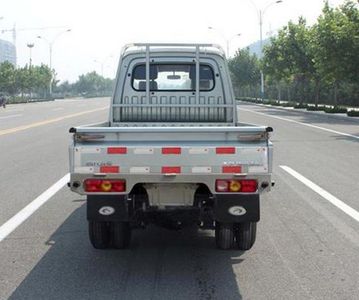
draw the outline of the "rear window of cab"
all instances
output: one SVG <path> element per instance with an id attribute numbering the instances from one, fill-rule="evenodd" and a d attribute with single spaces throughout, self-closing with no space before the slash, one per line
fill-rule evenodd
<path id="1" fill-rule="evenodd" d="M 196 64 L 150 64 L 150 91 L 196 91 Z M 215 85 L 214 74 L 212 67 L 208 65 L 200 64 L 200 91 L 209 91 L 213 89 Z M 137 91 L 146 91 L 146 64 L 140 64 L 135 66 L 132 75 L 132 87 Z"/>

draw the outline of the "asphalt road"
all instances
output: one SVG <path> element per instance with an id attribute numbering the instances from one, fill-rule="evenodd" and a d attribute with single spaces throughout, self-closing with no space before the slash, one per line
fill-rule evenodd
<path id="1" fill-rule="evenodd" d="M 258 225 L 258 236 L 255 246 L 248 252 L 215 250 L 212 232 L 191 230 L 175 232 L 153 227 L 135 232 L 131 249 L 122 251 L 109 250 L 101 251 L 93 249 L 88 242 L 84 198 L 70 192 L 66 186 L 62 188 L 15 230 L 0 242 L 0 299 L 242 299 L 359 299 L 359 121 L 244 104 L 239 111 L 240 121 L 271 126 L 275 129 L 272 138 L 275 147 L 274 172 L 275 187 L 271 193 L 263 195 L 261 202 L 261 220 Z M 7 106 L 6 110 L 0 109 L 0 227 L 65 175 L 68 171 L 68 144 L 70 139 L 69 128 L 76 125 L 94 123 L 107 120 L 108 99 L 70 100 Z"/>

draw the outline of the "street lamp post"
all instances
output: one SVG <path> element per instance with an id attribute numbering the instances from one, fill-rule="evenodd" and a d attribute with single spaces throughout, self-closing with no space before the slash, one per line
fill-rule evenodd
<path id="1" fill-rule="evenodd" d="M 112 53 L 111 55 L 109 55 L 102 60 L 100 61 L 95 59 L 94 62 L 100 64 L 101 68 L 101 76 L 104 77 L 104 69 L 105 63 L 106 63 L 108 59 L 113 57 Z"/>
<path id="2" fill-rule="evenodd" d="M 37 36 L 37 38 L 41 39 L 47 43 L 49 47 L 49 66 L 51 74 L 50 82 L 49 87 L 49 96 L 51 99 L 52 93 L 52 87 L 53 77 L 52 62 L 53 46 L 56 40 L 63 34 L 71 31 L 71 29 L 67 29 L 67 30 L 60 32 L 55 38 L 50 41 L 45 38 L 42 36 Z"/>
<path id="3" fill-rule="evenodd" d="M 241 35 L 242 34 L 238 33 L 232 36 L 228 39 L 227 39 L 226 43 L 227 41 L 227 54 L 229 60 L 230 52 L 230 44 L 232 40 L 236 37 Z"/>
<path id="4" fill-rule="evenodd" d="M 255 8 L 257 12 L 259 18 L 260 34 L 260 48 L 262 56 L 263 54 L 263 33 L 262 35 L 263 29 L 262 31 L 263 23 L 263 17 L 268 8 L 275 4 L 278 4 L 283 2 L 283 0 L 279 0 L 272 2 L 268 3 L 264 8 L 265 9 L 258 9 L 254 2 L 251 0 L 250 1 Z M 262 66 L 260 70 L 261 91 L 261 98 L 263 102 L 265 90 L 264 83 L 264 74 Z"/>
<path id="5" fill-rule="evenodd" d="M 34 43 L 27 43 L 27 47 L 29 48 L 29 66 L 30 82 L 30 101 L 32 98 L 32 85 L 33 81 L 32 74 L 32 48 L 34 47 Z"/>
<path id="6" fill-rule="evenodd" d="M 29 48 L 29 68 L 31 72 L 32 60 L 32 48 L 34 47 L 34 43 L 27 43 L 27 47 Z"/>
<path id="7" fill-rule="evenodd" d="M 227 38 L 220 30 L 210 26 L 207 28 L 210 30 L 217 30 L 215 31 L 219 32 L 226 42 L 226 51 L 227 59 L 229 59 L 230 43 L 234 38 L 241 35 L 240 33 L 235 34 L 228 39 Z"/>

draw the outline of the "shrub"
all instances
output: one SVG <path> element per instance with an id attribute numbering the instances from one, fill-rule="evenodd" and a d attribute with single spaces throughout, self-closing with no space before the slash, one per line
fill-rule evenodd
<path id="1" fill-rule="evenodd" d="M 246 102 L 255 103 L 260 103 L 260 101 L 254 98 L 244 97 L 239 97 L 235 99 L 238 100 Z"/>
<path id="2" fill-rule="evenodd" d="M 298 104 L 293 107 L 296 109 L 305 109 L 309 106 L 306 104 L 305 104 L 301 103 L 303 104 Z"/>
<path id="3" fill-rule="evenodd" d="M 316 106 L 318 107 L 314 106 L 308 106 L 307 109 L 307 111 L 325 111 L 326 107 L 327 106 Z"/>
<path id="4" fill-rule="evenodd" d="M 279 101 L 271 100 L 270 100 L 268 104 L 272 105 L 273 106 L 281 106 L 281 103 Z"/>
<path id="5" fill-rule="evenodd" d="M 326 107 L 324 111 L 327 113 L 347 113 L 347 109 L 343 107 L 335 106 L 331 108 L 330 107 Z"/>
<path id="6" fill-rule="evenodd" d="M 294 102 L 285 102 L 281 103 L 281 106 L 284 107 L 292 107 L 296 106 L 296 103 Z"/>
<path id="7" fill-rule="evenodd" d="M 259 103 L 266 105 L 277 105 L 279 104 L 275 104 L 278 103 L 278 101 L 272 100 L 259 100 Z"/>
<path id="8" fill-rule="evenodd" d="M 29 101 L 27 98 L 23 98 L 18 96 L 13 96 L 15 97 L 11 97 L 7 100 L 7 104 L 11 104 L 26 103 Z"/>
<path id="9" fill-rule="evenodd" d="M 359 117 L 359 110 L 349 110 L 351 111 L 347 111 L 347 115 L 351 117 Z"/>

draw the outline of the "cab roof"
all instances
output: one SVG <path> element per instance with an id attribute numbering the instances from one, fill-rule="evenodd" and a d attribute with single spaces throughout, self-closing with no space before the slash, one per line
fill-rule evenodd
<path id="1" fill-rule="evenodd" d="M 183 53 L 196 54 L 197 50 L 200 55 L 207 54 L 215 54 L 225 58 L 225 53 L 221 46 L 214 44 L 199 44 L 177 43 L 136 43 L 132 44 L 128 44 L 123 47 L 121 55 L 123 57 L 132 54 L 146 54 L 148 50 L 150 54 L 157 53 Z"/>

